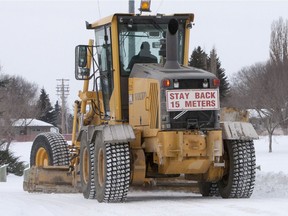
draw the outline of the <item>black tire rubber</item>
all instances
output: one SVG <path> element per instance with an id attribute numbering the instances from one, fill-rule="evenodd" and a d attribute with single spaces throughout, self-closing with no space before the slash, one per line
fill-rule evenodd
<path id="1" fill-rule="evenodd" d="M 217 183 L 207 182 L 198 182 L 200 192 L 203 197 L 208 197 L 219 196 L 219 192 L 218 188 Z"/>
<path id="2" fill-rule="evenodd" d="M 88 142 L 87 137 L 87 133 L 83 132 L 81 136 L 80 153 L 80 172 L 81 186 L 81 190 L 85 199 L 95 199 L 96 195 L 95 186 L 94 175 L 94 143 L 90 144 Z M 84 177 L 84 172 L 83 168 L 84 162 L 84 157 L 85 151 L 87 154 L 85 157 L 88 159 L 87 163 L 88 167 L 88 172 L 89 172 L 87 177 Z"/>
<path id="3" fill-rule="evenodd" d="M 95 177 L 96 195 L 96 199 L 100 202 L 112 202 L 116 203 L 125 201 L 126 199 L 130 183 L 130 158 L 129 143 L 104 143 L 102 140 L 102 134 L 98 133 L 96 137 L 95 146 Z"/>
<path id="4" fill-rule="evenodd" d="M 218 183 L 219 192 L 222 198 L 248 198 L 252 195 L 254 188 L 255 181 L 256 165 L 255 152 L 254 145 L 252 140 L 224 140 L 225 159 L 225 163 L 228 164 L 228 172 Z"/>
<path id="5" fill-rule="evenodd" d="M 35 166 L 36 163 L 35 158 L 36 160 L 36 155 L 38 151 L 40 148 L 44 148 L 46 151 L 48 155 L 48 165 L 55 166 L 68 166 L 69 164 L 69 151 L 67 142 L 61 134 L 52 132 L 48 132 L 46 133 L 42 133 L 37 136 L 34 140 L 32 146 L 30 156 L 30 166 Z"/>

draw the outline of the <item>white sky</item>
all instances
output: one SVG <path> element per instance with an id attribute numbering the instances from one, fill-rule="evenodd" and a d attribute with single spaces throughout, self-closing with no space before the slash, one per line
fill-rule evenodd
<path id="1" fill-rule="evenodd" d="M 53 106 L 57 99 L 56 92 L 57 79 L 69 79 L 70 91 L 68 102 L 71 109 L 73 101 L 77 99 L 78 91 L 82 89 L 82 82 L 74 80 L 74 47 L 79 44 L 87 44 L 89 38 L 94 38 L 93 31 L 85 29 L 85 21 L 91 22 L 114 13 L 126 13 L 128 9 L 128 0 L 61 1 L 46 1 L 42 0 L 36 1 L 6 1 L 0 0 L 0 62 L 4 73 L 20 75 L 30 81 L 38 84 L 40 88 L 44 87 L 49 95 Z M 195 47 L 200 45 L 208 53 L 215 46 L 226 73 L 229 78 L 243 67 L 259 62 L 267 60 L 269 56 L 269 42 L 272 22 L 281 16 L 288 20 L 288 1 L 222 1 L 166 0 L 152 0 L 152 14 L 159 13 L 171 14 L 176 13 L 195 13 L 195 25 L 191 31 L 190 54 Z M 139 8 L 140 0 L 136 0 L 135 9 Z"/>

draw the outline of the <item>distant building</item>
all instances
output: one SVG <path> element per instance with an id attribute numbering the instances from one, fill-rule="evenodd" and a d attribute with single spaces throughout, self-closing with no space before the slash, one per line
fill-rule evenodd
<path id="1" fill-rule="evenodd" d="M 40 120 L 34 119 L 19 119 L 12 124 L 13 128 L 14 140 L 19 141 L 32 141 L 39 133 L 48 132 L 58 132 L 58 128 L 49 123 Z"/>

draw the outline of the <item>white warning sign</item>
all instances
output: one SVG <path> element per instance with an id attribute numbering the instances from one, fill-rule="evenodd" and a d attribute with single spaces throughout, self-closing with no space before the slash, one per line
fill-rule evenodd
<path id="1" fill-rule="evenodd" d="M 173 111 L 194 110 L 219 110 L 220 108 L 219 97 L 219 90 L 217 89 L 203 89 L 177 90 L 173 89 L 175 90 L 168 90 L 166 91 L 166 95 L 167 111 Z"/>

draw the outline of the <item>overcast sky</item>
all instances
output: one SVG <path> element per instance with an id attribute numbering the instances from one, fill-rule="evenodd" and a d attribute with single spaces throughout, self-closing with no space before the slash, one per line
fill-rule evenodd
<path id="1" fill-rule="evenodd" d="M 71 109 L 73 101 L 77 99 L 78 91 L 82 89 L 82 81 L 74 80 L 74 49 L 77 44 L 88 44 L 88 39 L 94 37 L 93 31 L 85 29 L 85 21 L 92 22 L 114 13 L 126 13 L 128 9 L 128 0 L 61 1 L 46 1 L 42 0 L 34 1 L 6 1 L 0 0 L 0 64 L 4 73 L 21 76 L 32 82 L 38 84 L 40 88 L 44 87 L 49 95 L 53 106 L 57 99 L 56 92 L 57 79 L 69 79 L 70 93 L 68 100 Z M 178 13 L 195 13 L 195 25 L 191 31 L 190 54 L 196 46 L 201 46 L 208 53 L 214 46 L 229 78 L 243 67 L 267 60 L 269 56 L 269 46 L 271 27 L 271 23 L 281 17 L 288 20 L 288 1 L 217 1 L 171 0 L 152 0 L 152 14 L 161 13 L 167 14 Z M 139 8 L 140 0 L 136 0 L 135 9 Z"/>

